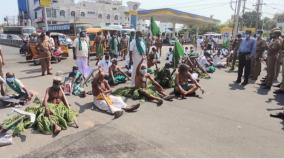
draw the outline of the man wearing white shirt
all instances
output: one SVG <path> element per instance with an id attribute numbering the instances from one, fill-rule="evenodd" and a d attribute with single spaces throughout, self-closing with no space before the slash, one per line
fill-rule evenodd
<path id="1" fill-rule="evenodd" d="M 99 70 L 100 68 L 103 72 L 105 76 L 109 76 L 109 68 L 112 64 L 110 60 L 110 58 L 109 54 L 105 54 L 105 55 L 104 59 L 100 60 L 98 64 Z"/>
<path id="2" fill-rule="evenodd" d="M 130 65 L 134 64 L 133 65 L 132 75 L 131 78 L 132 82 L 132 86 L 135 86 L 135 84 L 136 70 L 138 65 L 142 59 L 146 54 L 146 46 L 143 39 L 142 34 L 142 32 L 138 31 L 136 33 L 136 38 L 131 41 L 130 44 Z M 147 65 L 147 61 L 143 61 L 145 62 L 145 65 Z"/>
<path id="3" fill-rule="evenodd" d="M 73 44 L 74 50 L 73 49 L 74 53 L 75 57 L 74 57 L 76 60 L 76 64 L 79 69 L 79 71 L 85 76 L 83 77 L 88 77 L 89 73 L 90 73 L 90 69 L 88 65 L 89 49 L 89 45 L 88 41 L 86 37 L 86 32 L 82 31 L 81 33 L 80 31 L 80 37 L 79 37 L 75 39 Z"/>

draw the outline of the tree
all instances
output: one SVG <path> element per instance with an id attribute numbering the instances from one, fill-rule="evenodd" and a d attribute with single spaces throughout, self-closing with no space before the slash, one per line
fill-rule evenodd
<path id="1" fill-rule="evenodd" d="M 250 12 L 246 12 L 242 15 L 241 20 L 242 21 L 244 26 L 248 28 L 254 28 L 256 27 L 257 17 L 257 13 L 256 11 L 252 11 Z M 259 21 L 259 25 L 261 26 L 261 21 Z"/>

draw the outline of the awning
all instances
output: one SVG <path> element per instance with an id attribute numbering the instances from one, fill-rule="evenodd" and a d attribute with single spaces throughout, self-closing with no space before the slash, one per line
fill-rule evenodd
<path id="1" fill-rule="evenodd" d="M 104 30 L 101 28 L 87 28 L 86 31 L 88 33 L 96 33 L 101 32 Z"/>
<path id="2" fill-rule="evenodd" d="M 145 20 L 149 20 L 152 16 L 156 19 L 155 20 L 163 22 L 169 22 L 182 24 L 189 25 L 200 25 L 215 24 L 220 22 L 219 20 L 207 17 L 189 13 L 173 9 L 169 8 L 162 8 L 160 9 L 144 10 L 140 10 L 137 12 L 137 16 L 141 19 Z"/>

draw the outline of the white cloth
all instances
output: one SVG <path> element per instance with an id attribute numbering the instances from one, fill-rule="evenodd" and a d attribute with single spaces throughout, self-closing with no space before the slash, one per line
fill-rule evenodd
<path id="1" fill-rule="evenodd" d="M 205 56 L 203 55 L 199 57 L 197 61 L 198 61 L 198 62 L 205 71 L 206 69 L 206 68 L 209 64 Z"/>
<path id="2" fill-rule="evenodd" d="M 135 86 L 135 82 L 136 72 L 137 68 L 143 57 L 144 56 L 140 55 L 136 46 L 136 41 L 134 38 L 130 44 L 130 51 L 132 51 L 133 68 L 132 70 L 131 79 L 131 85 L 134 86 Z M 144 51 L 144 55 L 145 55 L 146 47 L 144 43 L 144 42 L 141 41 L 141 45 Z M 144 64 L 146 66 L 147 66 L 147 62 L 145 59 Z"/>
<path id="3" fill-rule="evenodd" d="M 88 65 L 88 57 L 77 57 L 76 62 L 77 67 L 78 67 L 80 72 L 84 75 L 85 78 L 88 77 L 91 71 L 91 69 Z"/>
<path id="4" fill-rule="evenodd" d="M 172 63 L 173 61 L 173 52 L 168 52 L 167 55 L 167 63 Z"/>
<path id="5" fill-rule="evenodd" d="M 197 73 L 192 73 L 191 75 L 194 80 L 197 80 L 199 76 Z"/>
<path id="6" fill-rule="evenodd" d="M 79 50 L 79 40 L 80 39 L 76 38 L 73 43 L 73 47 L 75 47 L 76 51 L 76 56 L 79 57 L 88 57 L 89 46 L 88 45 L 88 41 L 87 39 L 81 40 L 82 46 L 82 50 Z"/>
<path id="7" fill-rule="evenodd" d="M 109 75 L 109 68 L 112 64 L 110 60 L 106 61 L 107 60 L 103 59 L 99 61 L 98 66 L 100 69 L 101 67 L 105 75 Z"/>
<path id="8" fill-rule="evenodd" d="M 54 49 L 55 49 L 55 43 L 53 38 L 52 37 L 48 37 L 48 41 L 51 48 Z"/>
<path id="9" fill-rule="evenodd" d="M 94 99 L 94 105 L 99 109 L 105 111 L 109 113 L 113 113 L 112 114 L 118 111 L 122 111 L 122 108 L 126 108 L 127 106 L 127 104 L 123 101 L 121 97 L 118 97 L 110 95 L 110 97 L 112 101 L 112 105 L 109 107 L 105 100 L 97 100 L 95 96 Z"/>
<path id="10" fill-rule="evenodd" d="M 213 64 L 214 66 L 218 66 L 222 64 L 221 60 L 222 60 L 221 56 L 215 55 L 213 57 Z"/>

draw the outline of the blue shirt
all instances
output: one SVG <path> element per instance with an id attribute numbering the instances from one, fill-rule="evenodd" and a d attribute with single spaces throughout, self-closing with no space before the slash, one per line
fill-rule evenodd
<path id="1" fill-rule="evenodd" d="M 256 45 L 255 43 L 256 43 L 255 39 L 251 38 L 248 39 L 244 38 L 246 39 L 242 39 L 239 49 L 239 52 L 240 54 L 245 53 L 250 53 L 248 54 L 254 53 Z"/>

